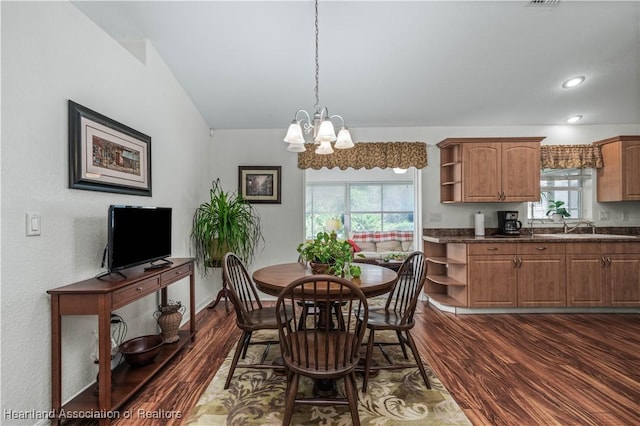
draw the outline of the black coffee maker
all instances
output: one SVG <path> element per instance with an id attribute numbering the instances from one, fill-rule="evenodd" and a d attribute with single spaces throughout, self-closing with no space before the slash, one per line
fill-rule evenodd
<path id="1" fill-rule="evenodd" d="M 518 219 L 518 211 L 497 211 L 498 217 L 498 234 L 505 235 L 520 235 L 520 231 L 522 224 Z"/>

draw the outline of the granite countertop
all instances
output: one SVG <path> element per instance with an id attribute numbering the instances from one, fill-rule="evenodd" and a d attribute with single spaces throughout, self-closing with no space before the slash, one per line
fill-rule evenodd
<path id="1" fill-rule="evenodd" d="M 548 234 L 540 234 L 532 237 L 528 235 L 514 236 L 487 236 L 483 237 L 467 236 L 423 236 L 424 241 L 439 243 L 480 243 L 487 242 L 502 243 L 525 242 L 620 242 L 635 242 L 640 241 L 640 237 L 635 236 L 604 234 L 560 234 L 556 236 Z"/>
<path id="2" fill-rule="evenodd" d="M 631 227 L 633 228 L 613 228 L 597 229 L 596 234 L 581 232 L 583 233 L 562 233 L 562 231 L 554 228 L 534 228 L 534 236 L 529 235 L 529 229 L 521 230 L 521 235 L 510 236 L 498 235 L 495 229 L 487 229 L 485 237 L 476 237 L 473 233 L 473 229 L 424 229 L 423 241 L 438 243 L 482 243 L 490 242 L 495 243 L 534 242 L 636 242 L 640 241 L 639 228 Z"/>

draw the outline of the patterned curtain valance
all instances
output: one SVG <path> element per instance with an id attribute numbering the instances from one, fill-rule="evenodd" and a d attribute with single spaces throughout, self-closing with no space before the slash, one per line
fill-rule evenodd
<path id="1" fill-rule="evenodd" d="M 358 142 L 353 149 L 336 149 L 333 154 L 325 155 L 319 155 L 314 152 L 316 146 L 312 144 L 305 144 L 307 150 L 298 154 L 298 165 L 300 169 L 338 168 L 344 170 L 350 167 L 355 169 L 389 168 L 408 168 L 412 166 L 420 169 L 427 166 L 427 154 L 426 143 L 422 142 Z"/>
<path id="2" fill-rule="evenodd" d="M 541 145 L 541 168 L 561 169 L 578 168 L 603 168 L 603 161 L 601 151 L 599 146 L 589 145 Z"/>

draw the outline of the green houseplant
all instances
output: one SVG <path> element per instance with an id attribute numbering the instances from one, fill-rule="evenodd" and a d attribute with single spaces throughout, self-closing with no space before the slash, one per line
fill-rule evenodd
<path id="1" fill-rule="evenodd" d="M 195 249 L 196 264 L 208 267 L 219 267 L 223 256 L 227 252 L 232 251 L 246 263 L 250 263 L 254 256 L 257 246 L 263 239 L 260 218 L 256 210 L 236 192 L 231 193 L 223 191 L 219 179 L 213 181 L 209 200 L 198 207 L 193 217 L 193 223 L 191 236 Z M 203 272 L 206 276 L 206 267 Z"/>
<path id="2" fill-rule="evenodd" d="M 359 277 L 361 272 L 359 266 L 351 264 L 353 257 L 351 244 L 344 240 L 338 240 L 335 233 L 319 232 L 314 240 L 309 241 L 299 244 L 297 248 L 300 258 L 304 261 L 310 262 L 312 269 L 317 273 L 326 273 L 336 275 L 343 275 L 348 274 L 354 277 Z"/>
<path id="3" fill-rule="evenodd" d="M 557 200 L 557 201 L 553 200 L 549 200 L 548 203 L 546 215 L 551 217 L 552 220 L 557 221 L 561 220 L 561 219 L 566 217 L 570 217 L 570 214 L 564 206 L 564 201 Z"/>

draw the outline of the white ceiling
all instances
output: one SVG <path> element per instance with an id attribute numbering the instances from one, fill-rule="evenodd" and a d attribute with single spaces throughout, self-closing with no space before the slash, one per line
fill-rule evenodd
<path id="1" fill-rule="evenodd" d="M 571 115 L 584 115 L 580 124 L 640 124 L 640 1 L 558 1 L 556 6 L 532 6 L 529 1 L 320 1 L 319 8 L 320 106 L 327 106 L 330 113 L 342 115 L 348 127 L 560 125 Z M 212 129 L 286 128 L 297 109 L 314 110 L 314 6 L 311 0 L 291 1 L 179 1 L 73 2 L 77 7 L 119 41 L 148 39 L 175 74 Z M 560 88 L 563 81 L 578 74 L 586 77 L 585 84 L 573 89 Z"/>

